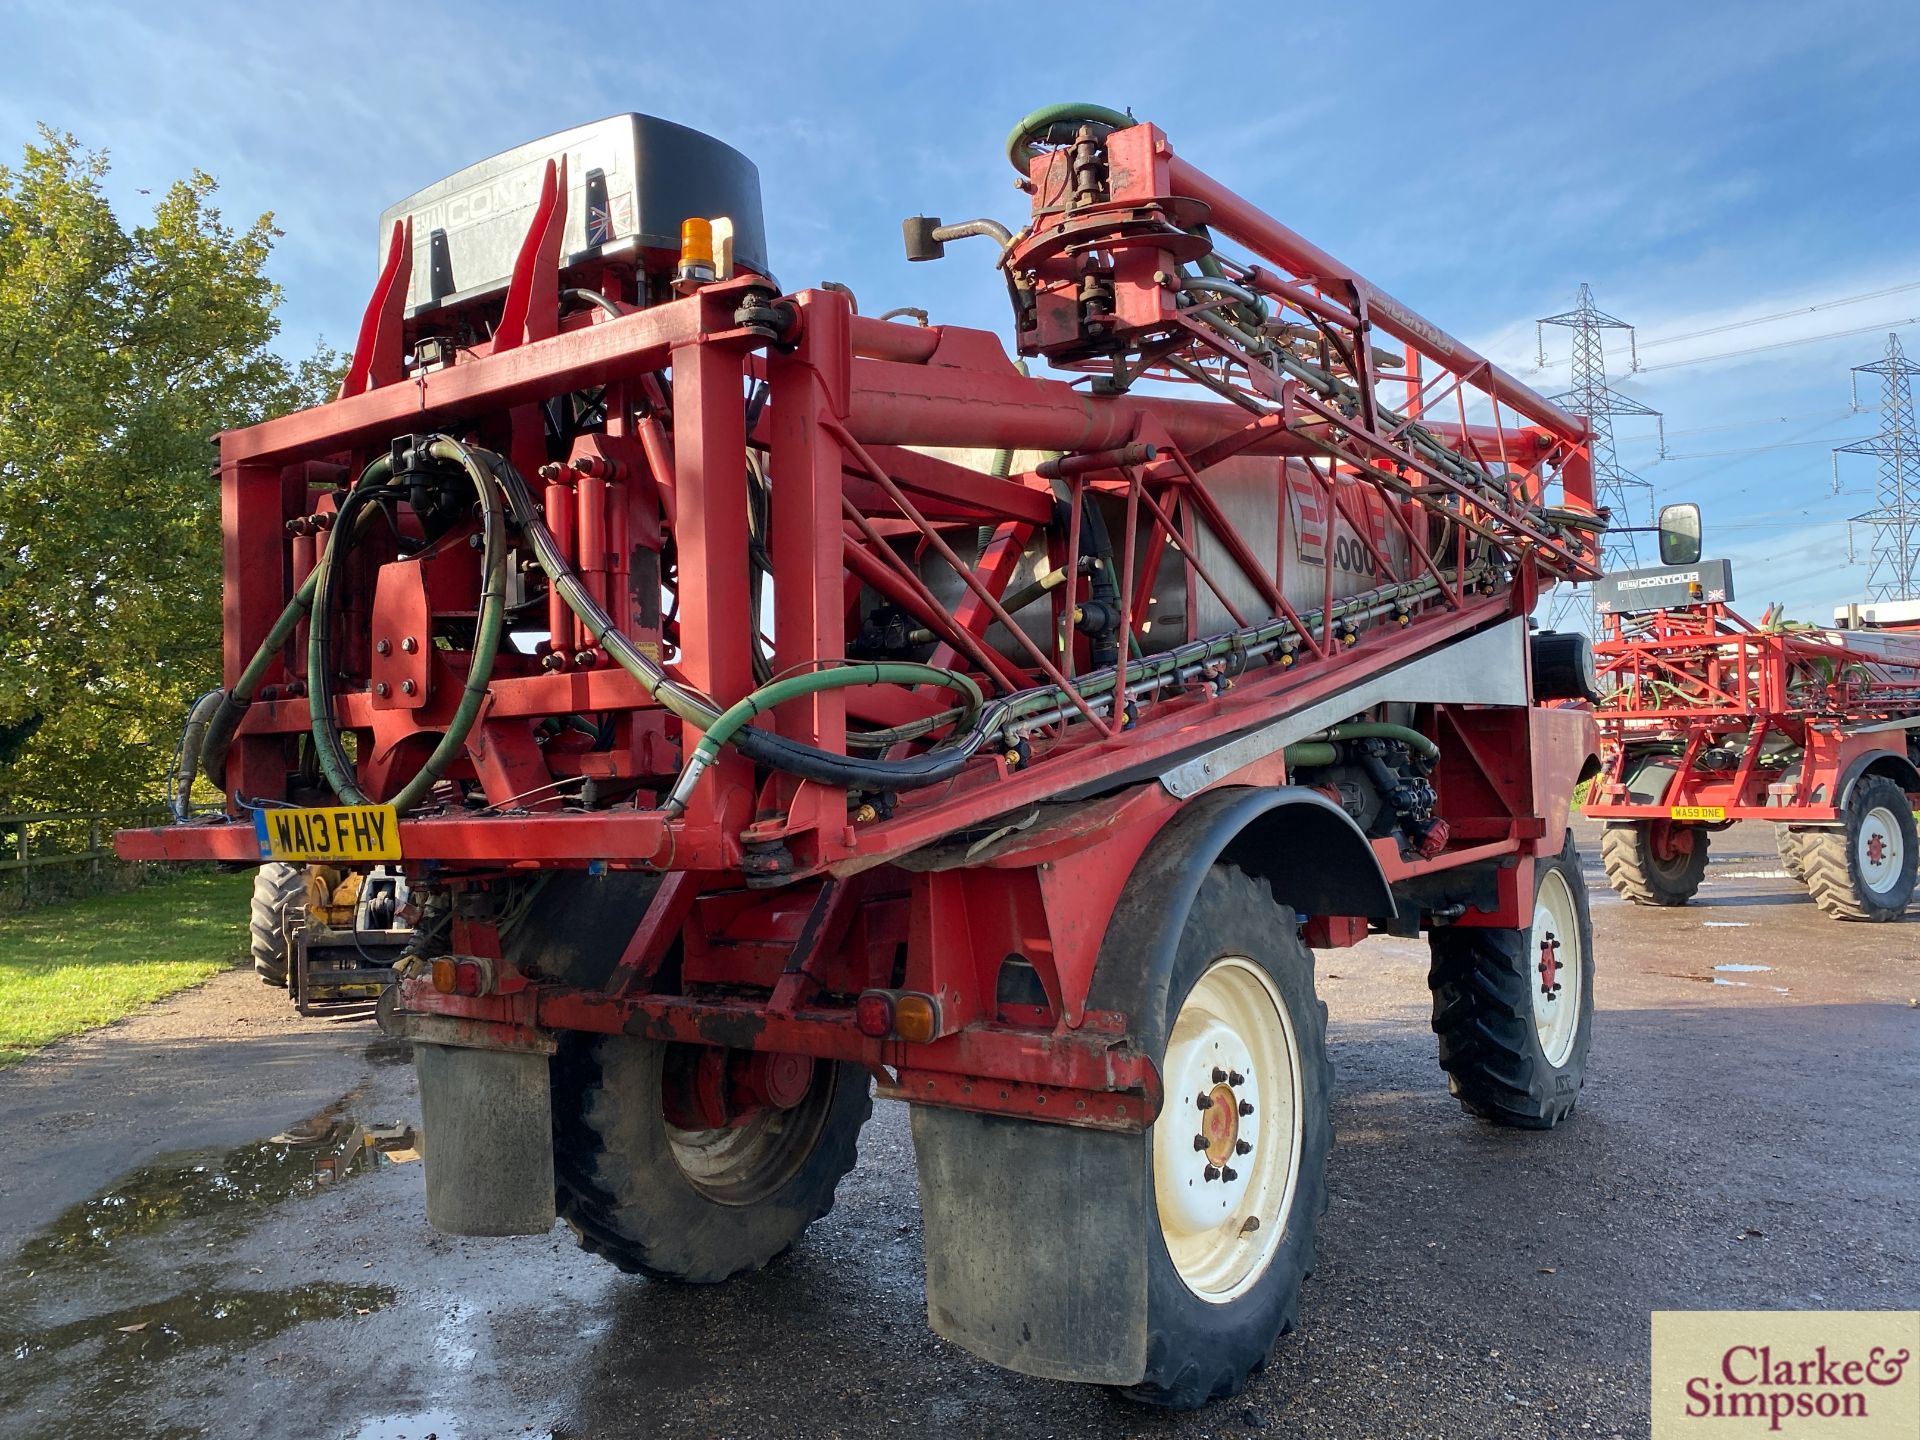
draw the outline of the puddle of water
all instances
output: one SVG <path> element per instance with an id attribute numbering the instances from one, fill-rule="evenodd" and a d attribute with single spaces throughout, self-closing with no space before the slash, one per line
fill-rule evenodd
<path id="1" fill-rule="evenodd" d="M 386 1285 L 317 1283 L 276 1290 L 233 1289 L 220 1266 L 181 1262 L 246 1233 L 262 1211 L 385 1165 L 419 1159 L 420 1136 L 416 1127 L 365 1121 L 356 1115 L 357 1091 L 268 1139 L 223 1150 L 168 1155 L 123 1175 L 100 1193 L 69 1208 L 26 1242 L 0 1274 L 0 1416 L 40 1416 L 36 1433 L 90 1436 L 127 1433 L 127 1404 L 153 1388 L 161 1365 L 187 1365 L 196 1376 L 219 1367 L 226 1359 L 308 1321 L 353 1319 L 393 1304 L 397 1293 Z M 167 1298 L 123 1304 L 142 1292 Z"/>
<path id="2" fill-rule="evenodd" d="M 160 1301 L 126 1307 L 5 1339 L 4 1348 L 17 1362 L 54 1355 L 90 1341 L 103 1341 L 102 1354 L 122 1357 L 123 1362 L 145 1367 L 176 1351 L 214 1345 L 233 1347 L 264 1341 L 303 1321 L 369 1314 L 393 1302 L 397 1293 L 389 1286 L 313 1283 L 278 1291 L 211 1289 L 186 1292 Z"/>
<path id="3" fill-rule="evenodd" d="M 1712 968 L 1717 972 L 1746 973 L 1769 972 L 1773 967 L 1767 965 L 1754 963 L 1725 963 L 1716 965 Z"/>
<path id="4" fill-rule="evenodd" d="M 223 1233 L 238 1234 L 252 1215 L 288 1199 L 388 1163 L 418 1158 L 418 1132 L 412 1127 L 362 1123 L 350 1112 L 358 1094 L 349 1095 L 277 1135 L 218 1153 L 195 1152 L 167 1157 L 128 1173 L 99 1194 L 69 1208 L 22 1247 L 14 1263 L 15 1271 L 41 1273 L 67 1266 L 88 1266 L 120 1242 L 189 1220 L 213 1219 Z"/>
<path id="5" fill-rule="evenodd" d="M 188 1362 L 200 1373 L 218 1364 L 222 1351 L 230 1354 L 264 1342 L 304 1322 L 365 1316 L 394 1302 L 398 1293 L 385 1285 L 304 1284 L 275 1292 L 209 1288 L 190 1290 L 161 1301 L 125 1307 L 35 1331 L 0 1337 L 0 1413 L 23 1418 L 35 1410 L 47 1426 L 32 1433 L 88 1436 L 129 1433 L 126 1401 L 154 1383 L 159 1367 L 176 1357 L 193 1356 Z"/>
<path id="6" fill-rule="evenodd" d="M 1761 988 L 1780 995 L 1788 995 L 1792 993 L 1789 987 L 1768 984 L 1756 985 L 1752 982 L 1728 979 L 1718 975 L 1703 975 L 1678 972 L 1667 972 L 1669 977 L 1694 983 L 1707 984 L 1717 987 L 1746 988 Z M 1714 967 L 1719 969 L 1767 971 L 1771 967 L 1754 965 L 1732 965 Z"/>
<path id="7" fill-rule="evenodd" d="M 435 1409 L 371 1418 L 361 1424 L 346 1440 L 424 1440 L 430 1436 L 443 1440 L 456 1440 L 461 1433 L 459 1419 L 453 1412 Z"/>

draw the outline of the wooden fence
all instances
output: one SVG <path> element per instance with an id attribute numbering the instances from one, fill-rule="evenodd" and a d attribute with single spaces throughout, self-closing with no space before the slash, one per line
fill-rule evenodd
<path id="1" fill-rule="evenodd" d="M 17 890 L 19 903 L 31 903 L 38 887 L 46 899 L 53 893 L 71 893 L 82 878 L 98 885 L 109 868 L 124 868 L 112 851 L 112 835 L 119 828 L 164 823 L 167 814 L 162 806 L 144 810 L 48 812 L 0 815 L 0 886 Z M 88 872 L 83 878 L 74 867 L 85 867 Z"/>

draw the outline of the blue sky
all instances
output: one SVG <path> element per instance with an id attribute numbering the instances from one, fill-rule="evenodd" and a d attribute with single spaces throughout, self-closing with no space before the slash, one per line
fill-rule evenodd
<path id="1" fill-rule="evenodd" d="M 349 342 L 377 268 L 375 217 L 391 201 L 486 154 L 605 113 L 649 111 L 719 135 L 761 167 L 773 269 L 790 289 L 832 278 L 853 286 L 867 311 L 918 303 L 940 320 L 1005 329 L 1005 294 L 981 253 L 957 245 L 941 265 L 907 266 L 897 223 L 906 214 L 1021 216 L 1001 142 L 1012 121 L 1043 102 L 1079 98 L 1124 107 L 1163 126 L 1181 152 L 1439 323 L 1548 392 L 1565 387 L 1565 363 L 1535 373 L 1533 317 L 1569 308 L 1582 280 L 1647 342 L 1920 282 L 1920 135 L 1910 102 L 1920 63 L 1920 8 L 1913 5 L 1664 4 L 1315 7 L 980 4 L 490 5 L 13 3 L 0 14 L 0 155 L 14 154 L 42 120 L 112 152 L 115 204 L 135 219 L 152 190 L 198 165 L 222 181 L 222 203 L 236 219 L 271 209 L 285 233 L 272 268 L 286 291 L 284 348 Z M 1650 422 L 1621 421 L 1621 458 L 1656 485 L 1657 499 L 1703 502 L 1710 553 L 1732 556 L 1745 611 L 1779 598 L 1809 618 L 1861 592 L 1867 571 L 1847 565 L 1845 516 L 1871 504 L 1872 461 L 1846 462 L 1847 494 L 1831 495 L 1828 446 L 1874 433 L 1878 413 L 1848 415 L 1848 366 L 1879 357 L 1891 328 L 1920 351 L 1920 289 L 1915 288 L 1646 349 L 1639 376 L 1615 363 L 1615 386 L 1666 413 L 1671 458 L 1658 462 Z M 1864 333 L 1792 346 L 1776 343 L 1845 330 Z M 1566 333 L 1549 331 L 1550 354 L 1565 358 Z"/>

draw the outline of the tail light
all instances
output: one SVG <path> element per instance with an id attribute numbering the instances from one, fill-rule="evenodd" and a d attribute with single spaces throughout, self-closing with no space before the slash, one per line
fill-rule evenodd
<path id="1" fill-rule="evenodd" d="M 940 1030 L 940 1015 L 938 1003 L 933 997 L 919 992 L 883 990 L 864 991 L 855 1002 L 855 1027 L 865 1036 L 878 1039 L 890 1036 L 913 1043 L 927 1043 L 938 1037 Z"/>
<path id="2" fill-rule="evenodd" d="M 867 1038 L 884 1038 L 891 1032 L 893 1025 L 894 1004 L 892 993 L 882 990 L 870 990 L 861 994 L 856 1001 L 855 1010 L 856 1028 Z"/>
<path id="3" fill-rule="evenodd" d="M 439 957 L 431 962 L 431 977 L 434 988 L 440 993 L 470 997 L 476 997 L 487 992 L 490 987 L 490 977 L 485 966 L 479 960 Z"/>

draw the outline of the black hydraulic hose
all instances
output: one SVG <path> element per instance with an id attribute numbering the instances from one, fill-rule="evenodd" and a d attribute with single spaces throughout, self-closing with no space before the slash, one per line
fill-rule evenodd
<path id="1" fill-rule="evenodd" d="M 169 779 L 168 802 L 170 811 L 178 821 L 185 821 L 192 812 L 191 790 L 197 773 L 209 725 L 213 717 L 226 703 L 226 692 L 216 689 L 202 694 L 191 707 Z"/>
<path id="2" fill-rule="evenodd" d="M 454 759 L 458 757 L 485 701 L 491 672 L 503 632 L 508 554 L 505 517 L 490 476 L 462 466 L 474 486 L 481 511 L 483 584 L 476 620 L 475 637 L 460 701 L 429 758 L 390 801 L 400 811 L 408 810 L 427 796 Z M 329 633 L 338 563 L 352 542 L 353 528 L 349 523 L 363 506 L 384 500 L 385 485 L 357 486 L 349 496 L 316 568 L 313 621 L 309 635 L 308 693 L 312 735 L 321 770 L 344 804 L 368 804 L 342 746 L 333 712 Z M 458 460 L 456 442 L 433 436 L 414 452 L 436 460 Z"/>
<path id="3" fill-rule="evenodd" d="M 310 614 L 318 582 L 318 571 L 311 572 L 279 616 L 232 688 L 226 693 L 221 704 L 208 721 L 199 752 L 199 769 L 217 789 L 225 792 L 225 761 L 233 738 L 276 654 L 290 641 L 299 623 Z M 373 461 L 363 472 L 356 487 L 384 485 L 390 474 L 391 457 L 384 455 Z M 373 512 L 368 510 L 356 524 L 355 536 L 371 517 Z"/>
<path id="4" fill-rule="evenodd" d="M 562 289 L 559 293 L 561 299 L 580 301 L 595 305 L 615 319 L 620 319 L 630 312 L 622 309 L 608 297 L 598 291 L 577 287 Z"/>
<path id="5" fill-rule="evenodd" d="M 523 478 L 505 457 L 447 441 L 463 462 L 495 477 L 507 498 L 507 511 L 529 541 L 545 573 L 595 641 L 672 713 L 705 731 L 719 719 L 721 712 L 711 701 L 678 682 L 615 628 L 612 618 L 585 590 L 542 520 Z M 990 741 L 1009 717 L 1011 708 L 1004 698 L 982 707 L 967 730 L 916 756 L 886 761 L 835 754 L 750 725 L 734 733 L 731 743 L 757 763 L 821 783 L 860 789 L 911 789 L 939 783 L 952 777 Z"/>
<path id="6" fill-rule="evenodd" d="M 1083 553 L 1091 555 L 1097 562 L 1091 578 L 1089 604 L 1099 611 L 1099 623 L 1090 628 L 1083 627 L 1090 640 L 1089 656 L 1094 669 L 1102 669 L 1117 664 L 1119 658 L 1117 628 L 1122 611 L 1118 587 L 1113 578 L 1113 548 L 1105 520 L 1090 490 L 1082 490 L 1083 525 L 1082 536 Z"/>

